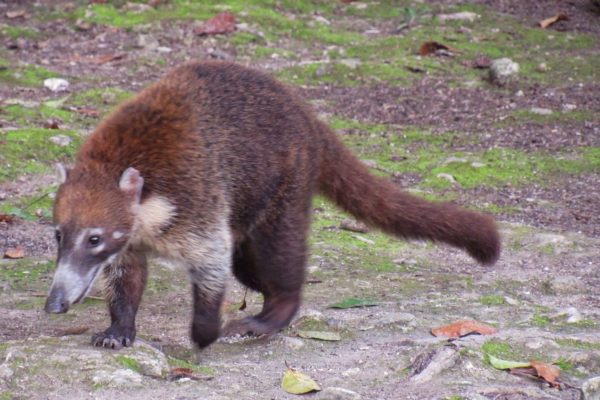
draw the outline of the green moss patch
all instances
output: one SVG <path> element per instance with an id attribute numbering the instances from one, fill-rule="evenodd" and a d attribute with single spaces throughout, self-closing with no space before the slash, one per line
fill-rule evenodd
<path id="1" fill-rule="evenodd" d="M 42 86 L 45 79 L 55 77 L 57 76 L 57 74 L 42 67 L 30 64 L 14 66 L 5 64 L 4 68 L 0 68 L 0 81 L 9 84 L 25 86 Z"/>
<path id="2" fill-rule="evenodd" d="M 0 174 L 0 182 L 13 179 L 20 175 L 34 173 L 46 172 L 51 164 L 59 161 L 65 162 L 71 159 L 75 151 L 80 146 L 81 138 L 77 133 L 70 131 L 39 129 L 22 129 L 0 133 Z M 50 138 L 59 134 L 68 136 L 73 140 L 70 144 L 63 147 L 53 143 Z"/>

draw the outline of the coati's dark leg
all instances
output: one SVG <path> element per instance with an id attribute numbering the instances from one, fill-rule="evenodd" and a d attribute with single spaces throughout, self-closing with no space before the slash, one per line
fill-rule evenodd
<path id="1" fill-rule="evenodd" d="M 97 333 L 92 336 L 92 344 L 96 346 L 117 349 L 130 346 L 136 337 L 135 319 L 147 278 L 147 262 L 144 254 L 127 250 L 116 264 L 108 266 L 105 270 L 106 286 L 106 294 L 111 317 L 111 326 L 103 332 Z"/>
<path id="2" fill-rule="evenodd" d="M 257 335 L 273 333 L 287 326 L 300 306 L 301 294 L 307 254 L 306 235 L 309 222 L 308 210 L 303 207 L 294 213 L 285 215 L 275 224 L 270 223 L 254 230 L 251 237 L 236 249 L 234 257 L 233 270 L 236 277 L 244 284 L 252 289 L 260 291 L 264 296 L 263 310 L 257 315 L 229 323 L 224 329 L 224 336 L 256 334 Z"/>
<path id="3" fill-rule="evenodd" d="M 220 334 L 220 308 L 224 295 L 225 287 L 217 291 L 213 288 L 209 291 L 203 288 L 201 284 L 193 279 L 193 318 L 191 330 L 191 339 L 201 348 L 208 346 L 218 338 Z"/>

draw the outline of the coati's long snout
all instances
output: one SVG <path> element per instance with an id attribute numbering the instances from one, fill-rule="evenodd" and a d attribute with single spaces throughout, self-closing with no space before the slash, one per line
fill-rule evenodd
<path id="1" fill-rule="evenodd" d="M 370 174 L 366 167 L 345 147 L 328 127 L 321 123 L 326 136 L 326 146 L 320 171 L 319 186 L 320 191 L 345 210 L 359 219 L 388 233 L 407 239 L 424 239 L 448 244 L 464 250 L 481 264 L 492 264 L 498 259 L 500 252 L 500 239 L 494 220 L 489 216 L 464 209 L 449 203 L 441 203 L 431 202 L 402 191 L 389 181 Z"/>

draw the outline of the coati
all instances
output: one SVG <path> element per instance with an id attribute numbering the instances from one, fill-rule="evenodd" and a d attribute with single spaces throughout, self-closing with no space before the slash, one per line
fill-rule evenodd
<path id="1" fill-rule="evenodd" d="M 93 336 L 92 345 L 114 348 L 131 345 L 136 336 L 135 319 L 147 278 L 147 255 L 158 255 L 182 266 L 190 275 L 193 297 L 192 340 L 202 349 L 221 335 L 220 310 L 229 270 L 246 286 L 265 295 L 261 313 L 226 325 L 224 334 L 268 334 L 287 326 L 299 307 L 308 251 L 306 242 L 311 213 L 311 197 L 319 192 L 359 219 L 386 232 L 407 239 L 425 239 L 449 244 L 464 250 L 483 265 L 496 262 L 500 251 L 500 240 L 493 218 L 445 203 L 430 202 L 404 192 L 387 180 L 372 175 L 311 110 L 282 84 L 260 72 L 228 62 L 193 62 L 181 65 L 125 103 L 104 120 L 82 145 L 72 169 L 61 168 L 61 181 L 53 211 L 58 247 L 57 268 L 44 310 L 51 313 L 63 313 L 86 296 L 99 274 L 105 277 L 111 327 Z"/>

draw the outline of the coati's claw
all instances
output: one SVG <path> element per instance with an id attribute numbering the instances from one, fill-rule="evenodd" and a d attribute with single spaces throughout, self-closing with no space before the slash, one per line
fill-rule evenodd
<path id="1" fill-rule="evenodd" d="M 248 317 L 243 319 L 231 321 L 223 328 L 222 337 L 245 336 L 258 336 L 270 334 L 277 332 L 280 329 L 272 329 L 265 323 L 260 321 L 253 317 Z"/>
<path id="2" fill-rule="evenodd" d="M 100 347 L 109 348 L 113 349 L 118 350 L 124 347 L 131 347 L 133 340 L 130 338 L 125 336 L 119 335 L 115 335 L 109 334 L 105 332 L 99 332 L 92 336 L 92 345 L 96 347 Z"/>

